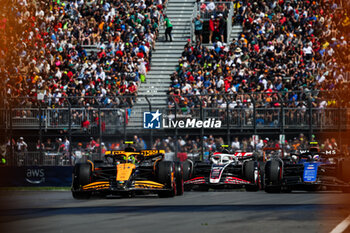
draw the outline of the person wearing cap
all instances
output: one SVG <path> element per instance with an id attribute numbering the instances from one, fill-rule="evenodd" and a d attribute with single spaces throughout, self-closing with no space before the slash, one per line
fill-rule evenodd
<path id="1" fill-rule="evenodd" d="M 168 42 L 168 35 L 169 37 L 170 42 L 172 42 L 172 37 L 171 33 L 173 28 L 173 26 L 170 21 L 170 20 L 167 15 L 164 15 L 164 26 L 166 27 L 165 34 L 165 42 Z"/>
<path id="2" fill-rule="evenodd" d="M 27 151 L 28 146 L 26 142 L 25 142 L 23 137 L 20 137 L 18 141 L 17 140 L 16 149 L 18 152 L 23 152 Z"/>
<path id="3" fill-rule="evenodd" d="M 79 160 L 81 160 L 85 154 L 85 149 L 84 151 L 83 145 L 80 141 L 77 145 L 77 147 L 72 150 L 72 155 L 71 157 L 73 165 L 79 162 Z"/>
<path id="4" fill-rule="evenodd" d="M 224 37 L 226 25 L 225 19 L 223 18 L 223 14 L 221 13 L 217 16 L 219 16 L 219 34 L 222 42 L 224 42 Z"/>
<path id="5" fill-rule="evenodd" d="M 201 20 L 200 15 L 199 13 L 196 18 L 194 18 L 192 22 L 193 22 L 195 27 L 196 43 L 198 40 L 201 44 L 202 42 L 202 38 L 203 24 L 203 20 Z"/>

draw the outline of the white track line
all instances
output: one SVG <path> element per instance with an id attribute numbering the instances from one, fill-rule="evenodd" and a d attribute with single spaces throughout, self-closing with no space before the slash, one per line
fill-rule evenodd
<path id="1" fill-rule="evenodd" d="M 350 224 L 350 214 L 349 216 L 336 226 L 330 233 L 341 233 L 345 231 Z"/>

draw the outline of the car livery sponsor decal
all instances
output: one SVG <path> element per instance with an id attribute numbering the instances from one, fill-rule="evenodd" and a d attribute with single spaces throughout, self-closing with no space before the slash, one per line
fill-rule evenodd
<path id="1" fill-rule="evenodd" d="M 319 164 L 320 163 L 304 163 L 304 171 L 303 178 L 304 182 L 315 182 L 317 178 L 317 171 Z"/>
<path id="2" fill-rule="evenodd" d="M 211 169 L 210 177 L 209 182 L 212 183 L 216 184 L 220 182 L 221 177 L 224 170 L 229 164 L 225 164 L 227 165 L 213 165 Z"/>
<path id="3" fill-rule="evenodd" d="M 226 184 L 249 184 L 252 183 L 246 180 L 241 179 L 236 177 L 226 177 L 225 181 L 223 182 Z"/>

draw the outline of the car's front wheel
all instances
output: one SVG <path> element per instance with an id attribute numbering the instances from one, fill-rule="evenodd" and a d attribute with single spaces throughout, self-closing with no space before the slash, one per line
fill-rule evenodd
<path id="1" fill-rule="evenodd" d="M 162 198 L 168 197 L 172 197 L 176 196 L 177 190 L 176 185 L 175 166 L 173 162 L 169 161 L 161 161 L 158 166 L 158 172 L 157 177 L 158 175 L 158 180 L 161 184 L 165 184 L 168 189 L 169 187 L 169 190 L 163 191 L 159 191 L 158 196 Z"/>
<path id="2" fill-rule="evenodd" d="M 81 190 L 83 186 L 88 184 L 91 183 L 92 174 L 91 165 L 92 164 L 86 163 L 79 163 L 74 166 L 73 178 L 72 187 L 72 194 L 73 198 L 78 199 L 87 199 L 91 196 L 91 192 Z"/>
<path id="3" fill-rule="evenodd" d="M 268 161 L 265 166 L 265 191 L 269 193 L 277 193 L 281 192 L 281 183 L 283 175 L 283 169 L 282 165 L 279 160 L 274 159 L 269 161 Z"/>
<path id="4" fill-rule="evenodd" d="M 256 192 L 257 191 L 261 188 L 260 177 L 260 173 L 258 163 L 254 161 L 246 161 L 244 165 L 244 175 L 246 180 L 250 182 L 250 184 L 246 184 L 245 187 L 246 191 L 252 192 Z"/>

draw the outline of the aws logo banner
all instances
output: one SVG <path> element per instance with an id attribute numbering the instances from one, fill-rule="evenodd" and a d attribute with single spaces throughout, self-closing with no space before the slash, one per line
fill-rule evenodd
<path id="1" fill-rule="evenodd" d="M 45 170 L 42 168 L 29 168 L 25 170 L 27 171 L 26 172 L 25 179 L 28 183 L 33 184 L 41 184 L 45 182 Z"/>
<path id="2" fill-rule="evenodd" d="M 1 167 L 0 172 L 0 187 L 25 186 L 42 186 L 63 187 L 67 187 L 71 186 L 72 180 L 73 166 L 25 166 L 23 167 Z"/>

